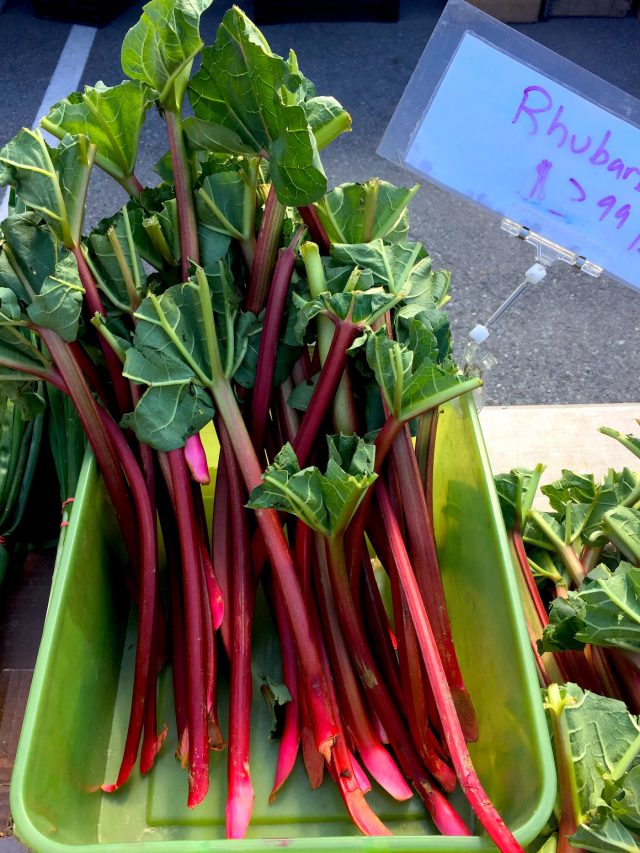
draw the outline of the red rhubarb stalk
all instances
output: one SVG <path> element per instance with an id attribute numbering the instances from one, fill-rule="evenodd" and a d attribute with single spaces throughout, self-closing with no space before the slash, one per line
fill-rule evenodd
<path id="1" fill-rule="evenodd" d="M 105 792 L 115 791 L 126 782 L 136 762 L 145 716 L 145 705 L 149 691 L 153 690 L 155 706 L 155 690 L 156 660 L 154 638 L 154 625 L 156 606 L 156 580 L 157 560 L 156 519 L 150 502 L 146 482 L 137 461 L 124 436 L 105 409 L 98 409 L 104 428 L 113 444 L 127 477 L 135 507 L 139 541 L 139 567 L 138 626 L 136 646 L 133 689 L 129 723 L 122 761 L 116 783 L 101 786 Z M 145 769 L 149 768 L 154 758 L 150 755 L 145 755 Z"/>
<path id="2" fill-rule="evenodd" d="M 348 321 L 336 320 L 336 327 L 327 358 L 294 442 L 293 447 L 301 467 L 306 465 L 311 451 L 327 412 L 330 411 L 335 394 L 345 369 L 347 358 L 347 350 L 360 332 L 360 327 Z"/>
<path id="3" fill-rule="evenodd" d="M 267 305 L 260 342 L 251 409 L 252 439 L 258 452 L 262 447 L 266 428 L 276 363 L 276 357 L 282 319 L 294 267 L 295 255 L 295 248 L 300 236 L 299 231 L 287 249 L 280 249 L 267 300 Z"/>
<path id="4" fill-rule="evenodd" d="M 244 308 L 257 316 L 262 310 L 266 302 L 268 287 L 274 269 L 282 225 L 287 208 L 278 201 L 273 184 L 269 191 L 258 234 L 251 272 L 251 276 L 245 300 Z"/>
<path id="5" fill-rule="evenodd" d="M 427 507 L 425 495 L 421 485 L 419 470 L 407 425 L 392 446 L 392 453 L 402 485 L 403 510 L 407 530 L 408 552 L 420 593 L 426 606 L 430 624 L 440 653 L 460 722 L 467 741 L 473 742 L 477 739 L 478 731 L 476 715 L 461 673 L 453 640 L 439 567 L 434 534 Z"/>
<path id="6" fill-rule="evenodd" d="M 316 557 L 318 572 L 317 590 L 324 629 L 324 633 L 339 700 L 339 706 L 365 766 L 376 781 L 397 800 L 406 800 L 412 796 L 412 792 L 391 756 L 377 739 L 368 716 L 352 666 L 348 650 L 341 629 L 331 590 L 331 584 L 323 539 L 316 534 Z"/>
<path id="7" fill-rule="evenodd" d="M 175 507 L 180 509 L 176 513 L 182 561 L 182 584 L 186 633 L 185 639 L 188 729 L 189 733 L 189 784 L 188 807 L 193 807 L 203 800 L 208 790 L 208 742 L 206 697 L 204 692 L 205 668 L 203 641 L 204 634 L 202 598 L 202 581 L 200 555 L 198 543 L 199 533 L 188 472 L 181 449 L 167 453 L 172 478 Z"/>
<path id="8" fill-rule="evenodd" d="M 412 568 L 384 483 L 378 481 L 375 487 L 383 519 L 402 585 L 416 630 L 421 650 L 439 713 L 442 720 L 445 739 L 461 786 L 476 815 L 497 847 L 504 853 L 522 853 L 522 849 L 509 830 L 488 797 L 474 769 L 435 637 Z"/>
<path id="9" fill-rule="evenodd" d="M 231 580 L 231 640 L 228 751 L 228 795 L 226 809 L 226 833 L 228 838 L 243 838 L 249 825 L 253 808 L 254 796 L 249 767 L 251 705 L 252 697 L 251 650 L 251 630 L 254 606 L 254 593 L 250 567 L 249 537 L 246 514 L 244 508 L 246 497 L 231 446 L 231 439 L 225 428 L 219 425 L 220 437 L 228 473 L 229 502 L 234 560 L 234 569 Z"/>

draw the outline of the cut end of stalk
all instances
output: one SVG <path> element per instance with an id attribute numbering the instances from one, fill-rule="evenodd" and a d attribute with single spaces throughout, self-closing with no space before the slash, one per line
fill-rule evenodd
<path id="1" fill-rule="evenodd" d="M 416 790 L 425 804 L 437 829 L 445 836 L 471 836 L 472 832 L 464 821 L 447 800 L 439 791 L 433 788 L 425 782 L 416 783 Z"/>
<path id="2" fill-rule="evenodd" d="M 467 690 L 462 687 L 451 687 L 451 694 L 465 739 L 469 744 L 477 741 L 479 734 L 478 724 L 474 706 Z"/>
<path id="3" fill-rule="evenodd" d="M 140 771 L 143 776 L 152 768 L 156 758 L 159 753 L 168 734 L 168 725 L 164 724 L 161 732 L 154 737 L 149 739 L 149 743 L 145 738 L 143 745 L 140 761 Z"/>
<path id="4" fill-rule="evenodd" d="M 362 833 L 367 836 L 391 836 L 393 834 L 378 817 L 368 805 L 361 789 L 349 792 L 342 792 L 347 809 L 355 824 Z"/>
<path id="5" fill-rule="evenodd" d="M 289 743 L 284 742 L 284 736 L 281 741 L 276 771 L 276 775 L 273 787 L 269 796 L 269 804 L 274 802 L 278 793 L 285 783 L 290 775 L 295 765 L 298 752 L 299 740 L 298 732 L 296 730 L 295 737 L 291 738 Z"/>
<path id="6" fill-rule="evenodd" d="M 207 485 L 210 481 L 210 474 L 205 451 L 200 435 L 197 433 L 187 438 L 184 449 L 184 456 L 192 477 L 194 481 L 202 485 Z"/>
<path id="7" fill-rule="evenodd" d="M 249 777 L 240 784 L 235 786 L 237 790 L 228 798 L 226 809 L 226 834 L 228 839 L 239 839 L 244 838 L 250 822 L 254 803 L 254 793 Z"/>
<path id="8" fill-rule="evenodd" d="M 189 776 L 189 791 L 187 804 L 190 809 L 200 804 L 205 798 L 208 792 L 209 784 L 209 779 L 208 768 L 206 765 L 195 771 L 190 769 Z"/>
<path id="9" fill-rule="evenodd" d="M 105 793 L 112 793 L 116 791 L 120 786 L 116 783 L 111 784 L 104 784 L 99 788 Z"/>
<path id="10" fill-rule="evenodd" d="M 355 779 L 359 787 L 362 791 L 365 794 L 371 791 L 371 783 L 364 769 L 360 764 L 353 753 L 350 754 L 351 763 L 353 768 Z"/>
<path id="11" fill-rule="evenodd" d="M 413 792 L 390 754 L 383 748 L 364 748 L 360 750 L 360 755 L 366 768 L 379 785 L 396 800 L 405 801 L 413 797 Z"/>

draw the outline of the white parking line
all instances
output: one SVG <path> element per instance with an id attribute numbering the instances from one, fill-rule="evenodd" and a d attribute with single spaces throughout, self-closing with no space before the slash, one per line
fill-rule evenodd
<path id="1" fill-rule="evenodd" d="M 40 105 L 37 110 L 32 127 L 37 127 L 40 120 L 55 103 L 77 89 L 85 67 L 97 30 L 96 28 L 80 25 L 73 25 L 68 36 Z M 0 221 L 6 217 L 8 210 L 8 200 L 9 194 L 8 189 L 0 201 Z M 4 1 L 0 0 L 0 10 Z"/>

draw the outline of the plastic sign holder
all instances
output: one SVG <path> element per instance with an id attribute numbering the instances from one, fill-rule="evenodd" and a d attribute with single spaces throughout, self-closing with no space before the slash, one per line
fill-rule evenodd
<path id="1" fill-rule="evenodd" d="M 385 133 L 377 152 L 397 164 L 502 216 L 528 230 L 525 240 L 535 244 L 543 259 L 549 246 L 558 247 L 553 259 L 567 260 L 585 271 L 598 266 L 626 284 L 640 290 L 640 101 L 634 98 L 461 0 L 449 0 Z"/>
<path id="2" fill-rule="evenodd" d="M 537 234 L 526 227 L 504 218 L 501 223 L 501 227 L 505 232 L 534 246 L 536 253 L 536 263 L 527 270 L 524 280 L 494 312 L 484 324 L 477 325 L 469 334 L 469 347 L 483 343 L 489 336 L 491 328 L 525 291 L 530 285 L 539 283 L 546 277 L 547 267 L 557 261 L 565 262 L 578 270 L 593 277 L 598 277 L 603 273 L 603 268 Z"/>

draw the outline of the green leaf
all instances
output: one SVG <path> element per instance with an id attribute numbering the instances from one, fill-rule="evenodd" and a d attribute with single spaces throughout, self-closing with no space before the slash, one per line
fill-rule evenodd
<path id="1" fill-rule="evenodd" d="M 66 134 L 85 135 L 92 144 L 97 146 L 96 163 L 117 180 L 125 184 L 132 175 L 135 169 L 140 134 L 147 110 L 151 104 L 150 94 L 145 85 L 139 82 L 127 81 L 113 87 L 107 87 L 100 81 L 93 87 L 86 86 L 83 93 L 74 93 L 56 104 L 41 122 L 43 128 L 62 140 Z"/>
<path id="2" fill-rule="evenodd" d="M 612 511 L 608 512 L 603 516 L 601 524 L 604 532 L 608 539 L 621 551 L 623 555 L 635 565 L 640 565 L 640 511 L 627 507 L 620 507 Z"/>
<path id="3" fill-rule="evenodd" d="M 617 440 L 631 452 L 636 456 L 640 458 L 640 439 L 630 434 L 626 435 L 616 430 L 610 428 L 602 427 L 598 430 L 604 434 L 614 438 Z"/>
<path id="4" fill-rule="evenodd" d="M 369 486 L 375 481 L 374 465 L 375 447 L 357 436 L 339 436 L 327 437 L 329 448 L 329 459 L 324 476 L 315 466 L 300 470 L 292 446 L 287 444 L 276 457 L 273 464 L 268 466 L 263 476 L 263 482 L 251 492 L 247 506 L 254 508 L 273 508 L 290 512 L 301 519 L 314 530 L 330 538 L 337 536 L 345 530 Z"/>
<path id="5" fill-rule="evenodd" d="M 616 815 L 624 824 L 632 829 L 640 830 L 640 764 L 635 764 L 625 776 L 623 782 L 620 786 L 622 794 L 621 798 L 612 802 L 612 806 Z"/>
<path id="6" fill-rule="evenodd" d="M 50 148 L 44 140 L 39 130 L 33 131 L 24 129 L 0 150 L 0 186 L 12 185 L 26 207 L 41 214 L 59 241 L 68 248 L 78 246 L 80 242 L 87 188 L 94 157 L 95 149 L 84 136 L 66 136 L 56 148 Z"/>
<path id="7" fill-rule="evenodd" d="M 66 253 L 56 265 L 54 273 L 45 279 L 40 290 L 33 299 L 27 310 L 30 319 L 38 326 L 56 331 L 64 341 L 72 342 L 76 339 L 82 310 L 84 289 L 80 281 L 76 260 L 71 253 Z"/>
<path id="8" fill-rule="evenodd" d="M 612 646 L 635 652 L 640 651 L 640 569 L 622 561 L 613 573 L 602 564 L 588 574 L 578 592 L 570 592 L 566 601 L 557 598 L 552 604 L 549 624 L 544 632 L 540 647 L 544 651 L 581 648 L 587 643 L 603 646 Z"/>
<path id="9" fill-rule="evenodd" d="M 137 323 L 132 347 L 127 351 L 123 374 L 138 383 L 151 386 L 139 402 L 132 422 L 128 422 L 140 440 L 160 450 L 170 450 L 182 446 L 188 437 L 201 429 L 213 417 L 213 408 L 206 387 L 211 378 L 211 368 L 207 349 L 198 287 L 192 281 L 169 288 L 161 297 L 150 296 L 144 300 L 136 313 Z"/>
<path id="10" fill-rule="evenodd" d="M 631 833 L 620 821 L 610 816 L 609 810 L 601 809 L 598 813 L 596 818 L 588 824 L 581 824 L 576 832 L 570 839 L 572 845 L 577 848 L 581 848 L 598 853 L 637 853 L 640 846 L 640 837 Z"/>
<path id="11" fill-rule="evenodd" d="M 322 196 L 326 190 L 326 178 L 319 159 L 317 145 L 304 108 L 298 101 L 298 91 L 303 78 L 286 60 L 272 53 L 262 34 L 236 6 L 227 11 L 219 28 L 214 45 L 203 51 L 202 66 L 189 85 L 189 95 L 196 118 L 185 121 L 185 131 L 191 145 L 215 152 L 268 157 L 274 188 L 281 203 L 296 206 L 308 204 Z"/>
<path id="12" fill-rule="evenodd" d="M 581 475 L 563 468 L 561 478 L 550 484 L 546 485 L 541 488 L 542 493 L 547 497 L 552 508 L 558 512 L 563 512 L 565 504 L 569 501 L 576 503 L 591 503 L 596 496 L 597 488 L 593 475 Z"/>
<path id="13" fill-rule="evenodd" d="M 317 145 L 320 150 L 342 133 L 351 129 L 351 117 L 336 99 L 329 96 L 321 96 L 317 97 L 310 97 L 302 102 L 308 123 L 312 129 Z"/>
<path id="14" fill-rule="evenodd" d="M 567 599 L 559 597 L 552 602 L 549 615 L 549 624 L 543 629 L 543 634 L 537 645 L 540 653 L 547 652 L 559 652 L 567 650 L 583 650 L 585 642 L 576 638 L 583 631 L 585 626 L 586 606 L 581 597 L 574 592 L 569 592 Z"/>
<path id="15" fill-rule="evenodd" d="M 390 244 L 384 243 L 382 239 L 375 239 L 368 243 L 346 244 L 333 244 L 330 252 L 336 262 L 371 270 L 375 284 L 384 286 L 389 292 L 409 297 L 415 288 L 416 292 L 429 286 L 432 277 L 431 262 L 421 243 L 401 242 Z"/>
<path id="16" fill-rule="evenodd" d="M 147 278 L 143 260 L 158 269 L 162 269 L 165 261 L 154 245 L 143 225 L 143 211 L 136 202 L 130 202 L 125 208 L 114 216 L 101 221 L 91 233 L 86 244 L 91 264 L 99 287 L 113 306 L 120 310 L 129 310 L 130 298 L 127 286 L 127 275 L 140 299 L 144 292 Z"/>
<path id="17" fill-rule="evenodd" d="M 291 694 L 284 683 L 274 681 L 270 676 L 264 673 L 260 673 L 258 677 L 260 682 L 260 690 L 272 718 L 270 737 L 275 738 L 279 737 L 283 722 L 280 709 L 293 700 Z"/>
<path id="18" fill-rule="evenodd" d="M 435 351 L 432 341 L 423 335 L 415 349 L 389 339 L 384 328 L 368 337 L 366 348 L 367 360 L 385 397 L 389 409 L 397 420 L 407 421 L 429 409 L 464 392 L 472 387 L 458 376 L 438 366 L 433 357 Z"/>
<path id="19" fill-rule="evenodd" d="M 301 412 L 305 412 L 309 405 L 319 378 L 320 374 L 318 373 L 312 377 L 311 382 L 303 381 L 298 384 L 290 395 L 287 400 L 287 405 L 291 408 Z"/>
<path id="20" fill-rule="evenodd" d="M 0 359 L 7 367 L 2 368 L 1 377 L 4 382 L 9 381 L 23 383 L 24 379 L 23 373 L 47 370 L 51 368 L 50 362 L 41 352 L 36 344 L 36 339 L 33 333 L 19 323 L 23 322 L 15 294 L 7 288 L 0 288 Z M 16 370 L 7 369 L 10 366 L 15 366 Z"/>
<path id="21" fill-rule="evenodd" d="M 193 60 L 203 47 L 199 29 L 201 14 L 211 5 L 211 0 L 152 0 L 144 6 L 141 18 L 127 33 L 122 44 L 121 60 L 124 73 L 132 79 L 144 82 L 158 93 L 158 100 L 163 107 L 177 111 L 181 104 Z"/>
<path id="22" fill-rule="evenodd" d="M 523 539 L 528 544 L 548 550 L 556 550 L 556 544 L 558 540 L 564 544 L 565 538 L 565 529 L 563 524 L 552 514 L 544 512 L 537 512 L 536 514 L 545 524 L 548 529 L 542 529 L 536 521 L 530 518 L 527 523 L 523 532 Z"/>
<path id="23" fill-rule="evenodd" d="M 244 208 L 245 204 L 245 179 L 239 171 L 226 171 L 211 174 L 206 176 L 195 194 L 197 215 L 200 223 L 205 223 L 214 230 L 240 240 L 249 236 L 244 234 L 245 226 Z"/>
<path id="24" fill-rule="evenodd" d="M 158 450 L 167 451 L 182 447 L 190 436 L 198 432 L 212 420 L 214 412 L 209 395 L 191 381 L 175 379 L 165 385 L 157 384 L 145 391 L 134 412 L 127 415 L 122 419 L 121 425 L 134 431 L 140 440 Z M 134 364 L 127 359 L 130 369 L 135 372 Z"/>
<path id="25" fill-rule="evenodd" d="M 538 464 L 533 470 L 518 468 L 512 469 L 509 474 L 496 475 L 494 481 L 506 527 L 510 530 L 517 524 L 522 530 L 527 514 L 533 504 L 540 479 L 544 469 L 544 465 Z"/>
<path id="26" fill-rule="evenodd" d="M 568 684 L 559 689 L 566 703 L 564 712 L 569 734 L 571 753 L 582 815 L 586 815 L 608 804 L 613 797 L 618 798 L 616 776 L 622 780 L 628 771 L 638 760 L 640 727 L 637 718 L 629 714 L 623 702 L 605 697 L 583 690 L 574 684 Z"/>
<path id="27" fill-rule="evenodd" d="M 216 351 L 221 359 L 225 376 L 231 379 L 244 357 L 242 324 L 238 320 L 238 310 L 241 298 L 231 281 L 229 271 L 221 261 L 216 269 L 203 271 L 198 267 L 196 278 L 183 284 L 171 286 L 160 296 L 151 293 L 141 304 L 135 315 L 137 323 L 132 347 L 127 350 L 123 373 L 130 379 L 150 387 L 138 404 L 134 418 L 128 422 L 141 440 L 161 450 L 175 449 L 183 445 L 186 438 L 200 430 L 214 416 L 210 392 L 218 374 L 218 365 L 211 362 L 219 357 L 209 349 L 206 320 L 203 311 L 212 310 Z M 200 277 L 206 290 L 201 291 Z"/>
<path id="28" fill-rule="evenodd" d="M 353 183 L 341 185 L 330 192 L 315 205 L 322 223 L 332 243 L 343 244 L 359 244 L 378 239 L 384 239 L 390 242 L 398 242 L 407 238 L 408 232 L 407 206 L 417 191 L 418 185 L 410 189 L 400 188 L 379 179 L 372 179 L 364 184 Z"/>
<path id="29" fill-rule="evenodd" d="M 28 212 L 11 216 L 2 222 L 3 237 L 0 241 L 0 286 L 11 289 L 22 302 L 30 302 L 31 296 L 27 290 L 37 293 L 44 279 L 53 272 L 58 259 L 58 249 L 49 230 L 40 225 L 41 218 L 36 213 Z"/>
<path id="30" fill-rule="evenodd" d="M 295 338 L 302 343 L 305 338 L 307 327 L 312 319 L 321 314 L 330 314 L 341 320 L 349 320 L 353 323 L 365 327 L 395 304 L 396 299 L 381 288 L 372 288 L 368 290 L 353 290 L 348 292 L 336 293 L 325 292 L 316 299 L 305 298 L 294 292 L 292 296 L 294 304 L 297 310 L 294 329 Z"/>

